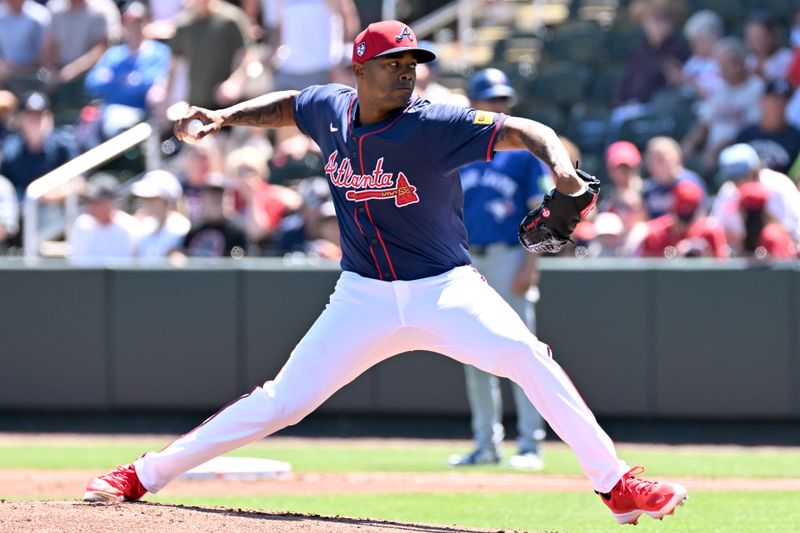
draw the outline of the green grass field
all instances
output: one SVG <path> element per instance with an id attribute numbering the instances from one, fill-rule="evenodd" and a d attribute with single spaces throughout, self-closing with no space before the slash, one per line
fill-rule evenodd
<path id="1" fill-rule="evenodd" d="M 503 529 L 570 532 L 612 532 L 620 530 L 596 496 L 588 491 L 584 493 L 470 493 L 448 494 L 409 493 L 372 495 L 354 494 L 232 497 L 226 495 L 195 497 L 148 496 L 149 501 L 297 512 Z M 800 532 L 800 492 L 784 491 L 750 492 L 725 491 L 713 492 L 692 491 L 690 484 L 690 500 L 676 514 L 660 523 L 643 516 L 635 531 L 666 531 L 708 533 L 733 533 Z M 346 472 L 350 471 L 411 472 L 447 472 L 444 461 L 455 450 L 447 443 L 391 444 L 369 447 L 306 441 L 288 446 L 278 440 L 249 446 L 233 454 L 289 461 L 296 472 Z M 800 452 L 796 449 L 704 449 L 628 447 L 621 444 L 619 454 L 631 464 L 641 463 L 648 467 L 646 476 L 705 477 L 800 478 Z M 4 468 L 61 469 L 94 469 L 101 471 L 130 460 L 145 450 L 161 448 L 162 442 L 143 443 L 132 444 L 117 442 L 79 445 L 53 446 L 39 444 L 27 446 L 0 444 L 0 477 Z M 546 443 L 544 455 L 547 469 L 540 474 L 520 475 L 581 474 L 574 457 L 562 444 Z M 474 472 L 513 472 L 507 468 L 481 467 Z M 3 498 L 13 498 L 14 494 L 3 494 Z"/>

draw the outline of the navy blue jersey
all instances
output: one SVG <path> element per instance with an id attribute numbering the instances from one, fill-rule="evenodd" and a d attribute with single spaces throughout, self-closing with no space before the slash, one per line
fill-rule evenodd
<path id="1" fill-rule="evenodd" d="M 355 127 L 358 106 L 357 91 L 344 85 L 329 84 L 306 88 L 296 97 L 295 118 L 299 129 L 318 143 L 326 160 L 325 171 L 333 196 L 340 230 L 343 255 L 341 267 L 365 277 L 383 280 L 410 280 L 437 275 L 459 266 L 470 264 L 466 229 L 463 222 L 463 194 L 457 169 L 470 162 L 492 159 L 494 144 L 506 115 L 435 103 L 413 97 L 405 108 L 397 110 L 381 123 Z"/>
<path id="2" fill-rule="evenodd" d="M 546 192 L 552 189 L 552 180 L 546 167 L 528 151 L 507 151 L 497 153 L 492 161 L 473 163 L 465 166 L 460 170 L 461 182 L 464 193 L 464 219 L 468 234 L 468 240 L 470 245 L 485 245 L 495 243 L 517 244 L 517 226 L 529 209 L 529 201 L 535 199 L 541 200 Z"/>

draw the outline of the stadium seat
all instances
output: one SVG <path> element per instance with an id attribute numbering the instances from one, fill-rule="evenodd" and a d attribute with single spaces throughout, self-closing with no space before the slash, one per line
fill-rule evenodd
<path id="1" fill-rule="evenodd" d="M 730 0 L 691 0 L 689 3 L 691 13 L 701 9 L 708 9 L 716 12 L 723 19 L 726 29 L 731 29 L 738 26 L 747 16 L 749 9 L 745 2 Z M 765 3 L 760 0 L 757 3 L 762 4 Z"/>
<path id="2" fill-rule="evenodd" d="M 601 105 L 593 105 L 579 104 L 572 107 L 564 132 L 581 150 L 585 154 L 602 154 L 607 139 L 610 111 L 608 107 Z"/>
<path id="3" fill-rule="evenodd" d="M 647 143 L 652 137 L 659 136 L 666 136 L 675 137 L 676 129 L 676 120 L 672 115 L 652 113 L 626 120 L 621 124 L 617 140 L 626 140 L 635 144 L 640 150 L 644 150 Z"/>
<path id="4" fill-rule="evenodd" d="M 610 103 L 617 86 L 620 82 L 624 73 L 623 67 L 618 65 L 604 67 L 599 69 L 595 69 L 589 89 L 588 97 L 591 102 L 606 105 Z"/>
<path id="5" fill-rule="evenodd" d="M 563 61 L 587 64 L 596 64 L 605 60 L 607 35 L 597 22 L 576 20 L 561 24 L 553 28 L 543 50 L 548 61 L 556 62 Z"/>
<path id="6" fill-rule="evenodd" d="M 566 117 L 560 108 L 556 105 L 552 103 L 544 101 L 527 100 L 515 106 L 511 111 L 511 114 L 540 122 L 549 126 L 558 133 L 562 133 L 566 125 Z"/>
<path id="7" fill-rule="evenodd" d="M 795 8 L 800 6 L 796 0 L 746 0 L 748 10 L 753 11 L 757 10 L 770 12 L 780 20 L 787 22 L 785 23 L 791 24 L 791 18 Z"/>
<path id="8" fill-rule="evenodd" d="M 550 101 L 559 105 L 568 106 L 585 98 L 591 77 L 591 70 L 588 66 L 577 63 L 557 63 L 543 66 L 536 76 L 530 83 L 530 92 L 535 99 Z"/>
<path id="9" fill-rule="evenodd" d="M 632 23 L 629 19 L 625 18 L 618 21 L 613 25 L 609 31 L 608 40 L 609 53 L 613 62 L 618 63 L 626 63 L 632 54 L 634 49 L 642 44 L 645 38 L 643 32 L 640 27 Z"/>

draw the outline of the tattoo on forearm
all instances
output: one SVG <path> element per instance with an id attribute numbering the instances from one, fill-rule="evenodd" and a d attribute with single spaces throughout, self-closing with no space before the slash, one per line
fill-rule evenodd
<path id="1" fill-rule="evenodd" d="M 508 137 L 510 141 L 514 140 L 516 144 L 521 145 L 550 167 L 557 174 L 564 169 L 570 169 L 572 165 L 569 155 L 558 137 L 551 129 L 532 122 L 528 122 L 515 128 L 503 128 L 500 134 Z"/>
<path id="2" fill-rule="evenodd" d="M 539 136 L 535 136 L 532 132 L 525 130 L 513 128 L 502 128 L 499 134 L 499 140 L 514 140 L 517 144 L 521 144 L 538 158 L 550 166 L 551 163 L 546 144 L 544 139 Z"/>
<path id="3" fill-rule="evenodd" d="M 284 122 L 283 118 L 282 106 L 280 102 L 273 102 L 262 106 L 244 107 L 232 113 L 229 117 L 228 121 L 233 125 L 246 125 L 268 127 L 276 127 L 280 125 Z"/>
<path id="4" fill-rule="evenodd" d="M 236 105 L 229 109 L 225 119 L 226 125 L 245 125 L 265 127 L 279 127 L 294 124 L 293 110 L 294 100 L 297 93 L 293 91 L 285 91 L 278 93 L 271 93 Z"/>

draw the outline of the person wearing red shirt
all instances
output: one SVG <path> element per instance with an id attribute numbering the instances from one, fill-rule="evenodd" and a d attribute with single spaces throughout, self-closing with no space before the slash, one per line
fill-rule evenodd
<path id="1" fill-rule="evenodd" d="M 704 192 L 701 187 L 691 181 L 685 180 L 679 182 L 674 189 L 674 204 L 671 212 L 648 222 L 648 230 L 642 244 L 641 255 L 647 257 L 663 257 L 670 258 L 678 256 L 687 257 L 707 256 L 721 258 L 728 257 L 728 249 L 724 229 L 715 219 L 699 214 Z"/>
<path id="2" fill-rule="evenodd" d="M 742 213 L 745 224 L 745 235 L 742 243 L 741 254 L 745 256 L 753 256 L 759 259 L 769 258 L 780 259 L 792 259 L 798 257 L 792 238 L 783 226 L 771 219 L 765 209 L 769 192 L 760 182 L 746 182 L 740 188 L 739 208 Z"/>
<path id="3" fill-rule="evenodd" d="M 250 242 L 259 245 L 262 249 L 266 249 L 274 236 L 282 219 L 287 213 L 295 211 L 301 206 L 302 200 L 298 192 L 286 187 L 270 183 L 266 157 L 256 148 L 251 146 L 245 146 L 230 153 L 227 158 L 226 163 L 228 174 L 232 177 L 235 190 L 234 203 L 237 222 L 245 231 Z"/>

